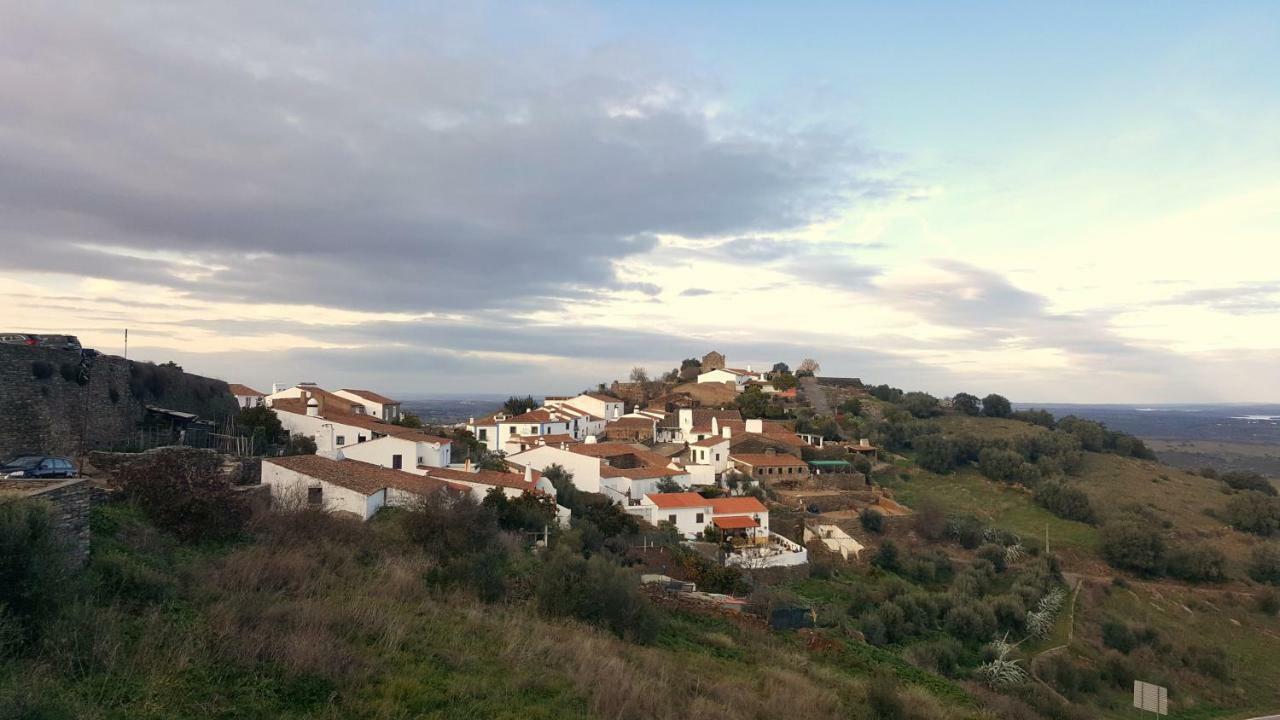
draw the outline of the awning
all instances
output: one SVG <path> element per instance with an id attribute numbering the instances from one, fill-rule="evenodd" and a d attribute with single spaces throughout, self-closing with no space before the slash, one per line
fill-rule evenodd
<path id="1" fill-rule="evenodd" d="M 742 529 L 759 527 L 759 522 L 750 516 L 734 515 L 736 516 L 725 516 L 713 518 L 713 524 L 720 529 Z"/>

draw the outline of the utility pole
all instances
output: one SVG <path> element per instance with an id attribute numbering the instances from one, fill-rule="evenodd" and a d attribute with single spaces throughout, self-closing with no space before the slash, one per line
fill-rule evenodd
<path id="1" fill-rule="evenodd" d="M 1050 554 L 1049 535 L 1049 525 L 1050 524 L 1046 523 L 1045 528 L 1045 553 L 1046 555 Z"/>

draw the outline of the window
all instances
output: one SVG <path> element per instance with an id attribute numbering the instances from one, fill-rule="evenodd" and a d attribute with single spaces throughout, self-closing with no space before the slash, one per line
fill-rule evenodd
<path id="1" fill-rule="evenodd" d="M 696 513 L 696 518 L 695 522 L 698 524 L 704 524 L 704 513 Z"/>
<path id="2" fill-rule="evenodd" d="M 418 456 L 417 461 L 418 465 L 424 465 L 424 459 L 422 456 Z"/>
<path id="3" fill-rule="evenodd" d="M 479 429 L 478 439 L 482 441 L 487 441 L 487 430 L 488 429 L 484 428 Z"/>
<path id="4" fill-rule="evenodd" d="M 366 441 L 366 436 L 362 434 L 358 436 L 358 440 L 357 441 L 358 443 L 362 443 Z"/>
<path id="5" fill-rule="evenodd" d="M 718 463 L 721 459 L 721 457 L 720 453 L 716 453 L 715 455 L 715 459 Z"/>
<path id="6" fill-rule="evenodd" d="M 392 468 L 397 470 L 402 469 L 402 455 L 398 454 L 394 454 L 392 457 Z"/>
<path id="7" fill-rule="evenodd" d="M 668 522 L 672 524 L 673 525 L 677 524 L 677 515 L 675 514 L 670 514 L 668 517 Z"/>
<path id="8" fill-rule="evenodd" d="M 511 426 L 509 429 L 509 435 L 515 436 L 517 428 L 515 426 Z"/>
<path id="9" fill-rule="evenodd" d="M 322 504 L 323 500 L 323 487 L 308 487 L 307 501 L 309 506 L 318 506 Z"/>
<path id="10" fill-rule="evenodd" d="M 336 437 L 335 441 L 338 446 L 342 446 L 346 444 L 345 436 L 340 435 Z"/>

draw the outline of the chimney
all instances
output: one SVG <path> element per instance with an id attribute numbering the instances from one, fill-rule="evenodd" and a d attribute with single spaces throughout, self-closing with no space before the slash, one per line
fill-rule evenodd
<path id="1" fill-rule="evenodd" d="M 721 429 L 721 436 L 724 438 L 730 438 L 732 430 L 730 426 L 726 426 Z"/>
<path id="2" fill-rule="evenodd" d="M 870 443 L 869 438 L 861 438 L 860 441 L 860 446 L 863 447 L 870 447 Z"/>
<path id="3" fill-rule="evenodd" d="M 464 460 L 464 472 L 471 472 L 471 460 L 469 457 Z"/>
<path id="4" fill-rule="evenodd" d="M 315 397 L 308 393 L 307 392 L 306 411 L 307 416 L 316 417 L 320 415 L 319 404 Z"/>
<path id="5" fill-rule="evenodd" d="M 745 432 L 753 434 L 763 434 L 763 419 L 749 419 L 745 421 Z"/>
<path id="6" fill-rule="evenodd" d="M 526 465 L 524 468 L 524 482 L 525 482 L 531 485 L 533 484 L 533 479 L 531 466 Z"/>
<path id="7" fill-rule="evenodd" d="M 711 435 L 720 435 L 720 430 L 719 425 L 717 417 L 713 416 L 711 420 Z"/>
<path id="8" fill-rule="evenodd" d="M 470 417 L 468 420 L 468 424 L 474 426 L 475 422 L 475 421 L 474 417 Z"/>
<path id="9" fill-rule="evenodd" d="M 748 373 L 752 372 L 752 368 L 751 364 L 747 364 L 745 369 Z"/>

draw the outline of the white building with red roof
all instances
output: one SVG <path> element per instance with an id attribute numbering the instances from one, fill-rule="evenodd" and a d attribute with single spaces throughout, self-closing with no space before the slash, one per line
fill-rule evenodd
<path id="1" fill-rule="evenodd" d="M 263 459 L 260 481 L 271 489 L 272 501 L 275 506 L 296 509 L 309 507 L 332 512 L 346 512 L 368 521 L 382 507 L 407 506 L 434 492 L 447 491 L 462 493 L 470 491 L 467 487 L 396 471 L 355 460 L 314 455 L 299 455 Z"/>
<path id="2" fill-rule="evenodd" d="M 706 498 L 695 492 L 653 493 L 644 495 L 637 507 L 629 508 L 628 512 L 638 515 L 654 526 L 664 522 L 674 526 L 686 539 L 698 538 L 709 526 L 718 528 L 727 535 L 739 536 L 753 543 L 766 542 L 769 536 L 769 513 L 767 507 L 757 499 L 749 496 L 737 497 Z"/>
<path id="3" fill-rule="evenodd" d="M 601 392 L 589 392 L 570 397 L 566 396 L 553 396 L 545 398 L 543 406 L 552 407 L 566 405 L 574 408 L 581 412 L 584 411 L 606 422 L 618 419 L 624 414 L 624 401 L 616 397 Z"/>
<path id="4" fill-rule="evenodd" d="M 228 387 L 232 395 L 235 397 L 238 407 L 245 409 L 261 406 L 264 402 L 265 394 L 248 386 L 237 383 L 228 383 Z"/>
<path id="5" fill-rule="evenodd" d="M 371 417 L 388 422 L 397 422 L 401 416 L 401 403 L 373 391 L 358 389 L 340 389 L 333 394 L 365 407 L 365 413 Z"/>

